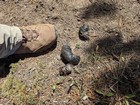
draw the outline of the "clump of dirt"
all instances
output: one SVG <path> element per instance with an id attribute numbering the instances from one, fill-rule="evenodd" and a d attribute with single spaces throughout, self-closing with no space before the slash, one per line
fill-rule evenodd
<path id="1" fill-rule="evenodd" d="M 140 40 L 139 36 L 140 34 L 140 5 L 138 0 L 131 0 L 127 1 L 123 0 L 105 0 L 107 1 L 99 0 L 23 0 L 2 0 L 0 3 L 1 6 L 0 11 L 0 20 L 2 24 L 13 25 L 19 26 L 46 23 L 54 24 L 58 29 L 59 34 L 56 48 L 47 53 L 31 56 L 31 55 L 24 57 L 19 56 L 19 60 L 16 56 L 12 56 L 7 59 L 0 61 L 2 65 L 6 66 L 6 71 L 0 70 L 1 74 L 0 85 L 0 104 L 15 105 L 67 105 L 65 104 L 72 105 L 122 105 L 130 104 L 132 105 L 140 103 L 139 96 L 140 70 L 139 66 Z M 80 60 L 79 64 L 74 66 L 71 74 L 64 76 L 59 76 L 59 68 L 65 66 L 60 57 L 62 45 L 63 41 L 67 43 L 75 54 L 80 56 Z M 90 40 L 86 41 L 79 40 L 79 28 L 85 24 L 89 25 L 89 30 L 88 32 Z"/>

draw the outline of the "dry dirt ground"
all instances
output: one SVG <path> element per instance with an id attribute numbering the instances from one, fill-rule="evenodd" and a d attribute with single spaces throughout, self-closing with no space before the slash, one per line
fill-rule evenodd
<path id="1" fill-rule="evenodd" d="M 18 26 L 46 23 L 54 24 L 58 27 L 59 35 L 56 48 L 53 50 L 45 54 L 41 54 L 37 56 L 23 57 L 25 58 L 16 55 L 0 61 L 1 65 L 0 72 L 1 76 L 0 83 L 0 104 L 3 105 L 140 105 L 140 37 L 139 39 L 140 31 L 140 0 L 0 0 L 0 20 L 1 24 L 15 25 Z M 67 76 L 59 76 L 59 68 L 65 65 L 61 60 L 60 54 L 62 45 L 62 42 L 67 42 L 71 47 L 73 52 L 81 57 L 81 60 L 79 64 L 75 66 L 71 74 Z M 79 27 L 84 24 L 88 24 L 90 28 L 89 32 L 90 36 L 90 41 L 81 41 L 78 36 Z"/>

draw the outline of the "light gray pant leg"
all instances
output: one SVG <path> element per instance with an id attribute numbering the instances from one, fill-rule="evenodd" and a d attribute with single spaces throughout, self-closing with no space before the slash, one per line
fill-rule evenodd
<path id="1" fill-rule="evenodd" d="M 0 25 L 0 58 L 4 58 L 9 56 L 10 55 L 14 54 L 17 49 L 21 46 L 22 40 L 22 35 L 21 31 L 18 27 L 5 25 L 1 24 Z"/>

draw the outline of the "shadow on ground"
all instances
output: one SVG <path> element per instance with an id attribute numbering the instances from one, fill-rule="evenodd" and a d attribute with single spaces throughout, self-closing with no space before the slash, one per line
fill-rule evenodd
<path id="1" fill-rule="evenodd" d="M 96 90 L 95 87 L 94 88 L 96 91 L 97 88 L 98 92 L 98 93 L 95 91 L 96 92 L 95 99 L 96 97 L 98 101 L 95 103 L 102 104 L 100 103 L 107 105 L 114 105 L 117 103 L 113 103 L 117 100 L 124 105 L 127 104 L 123 102 L 125 102 L 127 99 L 129 103 L 134 104 L 134 102 L 140 102 L 140 84 L 139 86 L 140 80 L 140 57 L 135 57 L 131 59 L 130 60 L 125 66 L 122 63 L 117 65 L 117 67 L 112 71 L 106 72 L 101 74 L 100 77 L 103 77 L 96 81 L 95 80 L 96 88 Z M 121 99 L 116 99 L 119 97 Z"/>
<path id="2" fill-rule="evenodd" d="M 56 42 L 54 45 L 47 50 L 45 49 L 47 48 L 43 48 L 40 50 L 41 52 L 29 54 L 14 55 L 7 57 L 9 58 L 0 59 L 0 78 L 4 78 L 5 77 L 10 73 L 11 65 L 12 63 L 16 63 L 20 60 L 23 60 L 27 58 L 34 57 L 38 57 L 38 56 L 47 54 L 48 52 L 54 50 L 56 48 L 57 44 Z"/>
<path id="3" fill-rule="evenodd" d="M 116 62 L 115 67 L 112 71 L 106 72 L 101 73 L 99 77 L 100 77 L 95 83 L 96 89 L 94 88 L 93 90 L 99 89 L 103 93 L 99 92 L 95 92 L 99 95 L 96 96 L 98 101 L 99 105 L 106 105 L 111 104 L 109 105 L 114 105 L 116 101 L 116 97 L 124 97 L 119 101 L 123 103 L 121 104 L 127 104 L 123 102 L 127 101 L 126 100 L 131 103 L 134 104 L 133 102 L 136 101 L 136 102 L 140 102 L 140 38 L 136 38 L 128 42 L 123 42 L 123 40 L 121 32 L 115 31 L 108 31 L 109 35 L 108 35 L 93 42 L 90 47 L 85 50 L 89 54 L 94 56 L 97 55 L 105 57 L 106 59 L 111 58 Z M 130 57 L 126 60 L 125 57 L 128 56 Z M 107 95 L 110 94 L 110 96 Z M 113 96 L 113 97 L 111 96 L 112 94 Z"/>
<path id="4" fill-rule="evenodd" d="M 101 39 L 96 40 L 92 43 L 91 43 L 90 47 L 85 49 L 86 52 L 90 54 L 91 54 L 95 53 L 100 55 L 103 56 L 113 56 L 111 57 L 116 58 L 118 57 L 122 55 L 120 54 L 128 54 L 135 53 L 139 54 L 140 52 L 140 38 L 136 38 L 132 40 L 131 40 L 128 42 L 123 42 L 123 37 L 121 32 L 117 31 L 108 31 L 106 36 L 105 34 L 104 37 L 100 38 Z"/>
<path id="5" fill-rule="evenodd" d="M 85 10 L 82 15 L 82 18 L 86 19 L 90 19 L 95 18 L 106 16 L 112 16 L 116 14 L 117 10 L 116 3 L 112 1 L 113 2 L 106 2 L 102 0 L 97 0 L 97 1 L 88 6 L 89 7 L 84 8 Z"/>

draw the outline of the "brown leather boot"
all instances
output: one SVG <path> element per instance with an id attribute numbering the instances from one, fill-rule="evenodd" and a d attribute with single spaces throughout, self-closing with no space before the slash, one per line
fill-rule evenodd
<path id="1" fill-rule="evenodd" d="M 26 26 L 20 27 L 23 37 L 23 42 L 21 46 L 15 53 L 16 54 L 34 53 L 45 51 L 43 49 L 47 50 L 49 48 L 55 43 L 57 38 L 56 33 L 55 27 L 53 25 L 49 24 L 37 24 L 39 25 Z"/>

